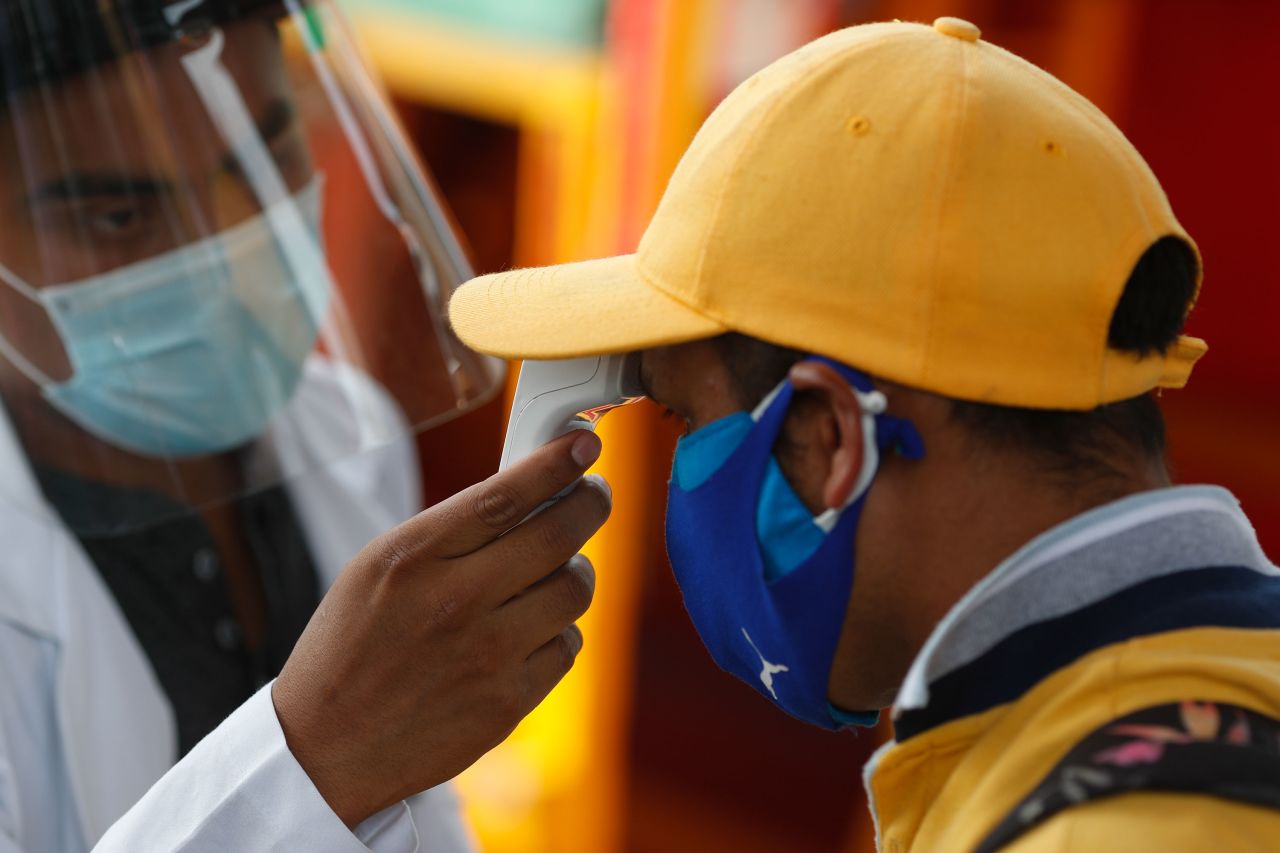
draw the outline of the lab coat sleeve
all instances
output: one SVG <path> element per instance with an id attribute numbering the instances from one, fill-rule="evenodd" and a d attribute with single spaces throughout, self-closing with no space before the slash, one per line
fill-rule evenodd
<path id="1" fill-rule="evenodd" d="M 7 752 L 4 748 L 3 733 L 0 731 L 0 853 L 22 853 L 14 839 L 17 834 L 19 817 L 17 813 L 16 788 L 12 766 L 7 757 Z"/>
<path id="2" fill-rule="evenodd" d="M 287 747 L 267 686 L 229 717 L 158 782 L 101 840 L 94 853 L 123 853 L 143 850 L 159 853 L 199 853 L 234 850 L 243 853 L 292 850 L 323 853 L 415 853 L 419 850 L 419 834 L 411 804 L 401 803 L 373 817 L 351 832 L 328 806 Z M 431 844 L 422 853 L 469 849 Z M 437 828 L 427 827 L 432 836 L 440 834 Z M 456 813 L 446 819 L 458 824 Z M 466 839 L 460 827 L 455 837 Z"/>
<path id="3" fill-rule="evenodd" d="M 421 853 L 470 853 L 480 847 L 466 822 L 461 819 L 461 807 L 452 785 L 442 785 L 411 798 L 407 804 L 413 816 L 413 822 L 419 832 Z"/>

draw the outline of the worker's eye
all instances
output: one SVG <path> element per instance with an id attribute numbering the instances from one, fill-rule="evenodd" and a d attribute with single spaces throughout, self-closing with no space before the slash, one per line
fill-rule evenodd
<path id="1" fill-rule="evenodd" d="M 165 220 L 158 198 L 143 196 L 104 196 L 91 198 L 57 199 L 39 204 L 33 211 L 33 217 L 40 227 L 52 232 L 61 231 L 81 245 L 92 245 L 96 251 L 117 251 L 132 248 L 145 248 L 156 240 L 169 236 L 164 228 Z"/>
<path id="2" fill-rule="evenodd" d="M 116 203 L 92 212 L 90 216 L 86 217 L 88 226 L 97 234 L 109 238 L 126 238 L 135 236 L 147 226 L 146 212 L 138 205 Z"/>

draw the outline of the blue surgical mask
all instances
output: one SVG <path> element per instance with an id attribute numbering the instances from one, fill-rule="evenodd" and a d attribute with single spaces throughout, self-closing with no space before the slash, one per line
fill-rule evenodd
<path id="1" fill-rule="evenodd" d="M 61 338 L 74 373 L 62 382 L 51 380 L 0 335 L 0 352 L 42 389 L 45 399 L 73 422 L 105 442 L 146 456 L 185 457 L 221 452 L 240 447 L 257 437 L 290 400 L 302 376 L 303 363 L 313 350 L 332 287 L 320 239 L 320 175 L 307 188 L 226 231 L 168 253 L 88 279 L 37 289 L 0 266 L 0 280 L 44 306 Z"/>
<path id="2" fill-rule="evenodd" d="M 853 583 L 855 541 L 864 499 L 878 468 L 881 453 L 892 450 L 917 459 L 925 452 L 918 434 L 910 423 L 884 414 L 885 401 L 863 374 L 825 359 L 815 359 L 834 367 L 856 392 L 861 407 L 864 442 L 862 467 L 848 503 L 814 518 L 786 480 L 772 453 L 795 390 L 786 380 L 752 413 L 738 413 L 705 426 L 682 440 L 676 450 L 667 513 L 667 549 L 694 627 L 719 666 L 742 679 L 791 715 L 827 729 L 875 725 L 877 711 L 851 712 L 832 707 L 827 698 L 828 682 Z"/>

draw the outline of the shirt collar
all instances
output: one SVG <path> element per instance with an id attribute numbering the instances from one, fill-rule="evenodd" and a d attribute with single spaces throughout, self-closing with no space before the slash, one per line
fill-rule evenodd
<path id="1" fill-rule="evenodd" d="M 1088 606 L 1135 585 L 1186 570 L 1211 566 L 1236 566 L 1271 575 L 1280 574 L 1262 552 L 1252 527 L 1233 495 L 1219 487 L 1193 486 L 1162 489 L 1131 496 L 1086 512 L 1040 535 L 998 566 L 964 596 L 937 625 L 913 663 L 895 702 L 895 717 L 929 706 L 931 683 L 971 663 L 1020 630 Z"/>

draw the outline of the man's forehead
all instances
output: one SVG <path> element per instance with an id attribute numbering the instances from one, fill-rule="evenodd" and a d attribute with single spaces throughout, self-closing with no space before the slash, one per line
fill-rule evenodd
<path id="1" fill-rule="evenodd" d="M 722 351 L 713 338 L 645 350 L 642 354 L 641 365 L 642 379 L 652 398 L 658 402 L 684 412 L 692 411 L 699 401 L 709 398 L 719 399 L 729 391 L 729 375 Z"/>

